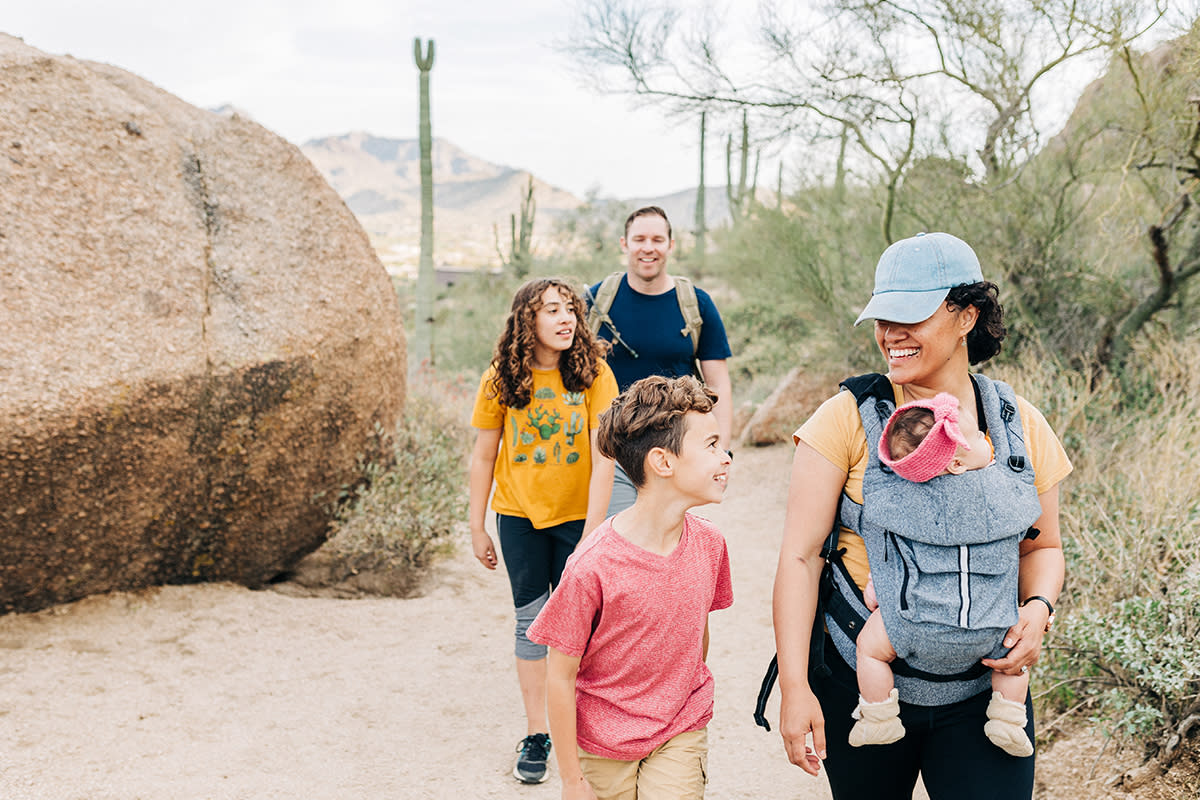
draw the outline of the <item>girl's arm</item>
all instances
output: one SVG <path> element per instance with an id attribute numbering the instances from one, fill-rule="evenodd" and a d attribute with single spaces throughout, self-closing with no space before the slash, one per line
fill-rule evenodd
<path id="1" fill-rule="evenodd" d="M 821 547 L 833 525 L 838 501 L 848 475 L 806 443 L 799 442 L 794 458 L 785 517 L 785 526 L 773 592 L 773 620 L 776 640 L 781 696 L 780 728 L 789 760 L 815 776 L 826 751 L 823 712 L 808 682 L 808 657 L 813 625 L 822 623 L 815 620 L 819 583 L 823 562 L 820 556 Z M 814 740 L 811 748 L 805 741 L 810 732 Z"/>
<path id="2" fill-rule="evenodd" d="M 492 487 L 494 471 L 503 428 L 478 429 L 469 469 L 469 523 L 474 554 L 483 566 L 491 571 L 497 568 L 497 559 L 494 542 L 485 530 L 487 501 Z"/>
<path id="3" fill-rule="evenodd" d="M 592 469 L 589 483 L 587 511 L 582 537 L 588 536 L 606 517 L 612 489 L 614 474 L 614 462 L 601 455 L 597 443 L 597 432 L 594 428 L 590 433 L 591 461 Z"/>
<path id="4" fill-rule="evenodd" d="M 576 681 L 580 660 L 551 647 L 548 654 L 547 667 L 547 691 L 548 719 L 562 786 L 562 800 L 596 800 L 596 795 L 583 774 L 577 752 Z"/>
<path id="5" fill-rule="evenodd" d="M 1039 496 L 1042 512 L 1034 527 L 1040 532 L 1036 538 L 1021 540 L 1018 580 L 1018 598 L 1022 601 L 1034 596 L 1042 596 L 1055 605 L 1065 578 L 1065 559 L 1062 547 L 1059 513 L 1060 487 L 1056 485 Z M 1033 601 L 1020 608 L 1018 621 L 1007 633 L 1003 645 L 1012 648 L 1003 659 L 983 659 L 985 665 L 1000 672 L 1012 675 L 1021 674 L 1021 667 L 1031 665 L 1038 660 L 1050 610 L 1040 601 Z"/>

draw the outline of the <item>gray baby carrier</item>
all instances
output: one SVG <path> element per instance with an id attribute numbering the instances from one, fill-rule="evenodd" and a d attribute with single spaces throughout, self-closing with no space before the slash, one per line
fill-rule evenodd
<path id="1" fill-rule="evenodd" d="M 842 495 L 838 517 L 821 553 L 824 560 L 809 670 L 826 676 L 824 627 L 841 655 L 852 667 L 856 662 L 855 640 L 868 615 L 861 593 L 844 565 L 838 539 L 842 526 L 863 536 L 884 626 L 898 657 L 891 665 L 901 701 L 921 705 L 941 705 L 965 699 L 987 689 L 991 674 L 979 659 L 1002 656 L 1002 636 L 1017 620 L 1017 578 L 1020 540 L 1038 535 L 1031 526 L 1042 513 L 1014 394 L 1009 385 L 973 374 L 981 428 L 990 431 L 996 462 L 985 468 L 914 483 L 896 475 L 878 459 L 878 442 L 895 407 L 893 387 L 885 375 L 871 374 L 848 379 L 841 386 L 854 394 L 867 437 L 868 460 L 863 483 L 863 506 Z M 778 671 L 773 659 L 761 689 L 754 719 L 769 730 L 763 711 Z"/>

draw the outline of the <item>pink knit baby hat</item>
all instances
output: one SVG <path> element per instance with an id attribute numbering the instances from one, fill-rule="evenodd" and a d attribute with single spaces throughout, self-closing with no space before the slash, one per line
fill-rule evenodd
<path id="1" fill-rule="evenodd" d="M 958 424 L 958 400 L 953 394 L 942 392 L 931 399 L 915 400 L 897 408 L 885 427 L 878 448 L 880 460 L 903 478 L 915 482 L 924 482 L 944 472 L 951 462 L 958 446 L 971 449 Z M 915 407 L 926 408 L 934 413 L 934 422 L 926 437 L 915 450 L 899 460 L 892 460 L 887 444 L 893 421 L 900 412 Z"/>

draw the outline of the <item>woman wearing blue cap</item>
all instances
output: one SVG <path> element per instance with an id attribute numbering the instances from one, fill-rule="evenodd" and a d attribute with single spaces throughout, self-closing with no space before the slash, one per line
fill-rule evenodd
<path id="1" fill-rule="evenodd" d="M 984 280 L 977 256 L 968 244 L 946 233 L 928 233 L 894 243 L 878 260 L 873 296 L 855 324 L 872 319 L 876 343 L 887 365 L 887 374 L 852 377 L 798 429 L 783 539 L 774 589 L 774 622 L 782 696 L 780 726 L 789 760 L 816 776 L 823 762 L 836 800 L 909 800 L 920 775 L 931 800 L 1032 797 L 1035 756 L 1012 756 L 989 741 L 980 723 L 991 699 L 990 672 L 1021 676 L 1037 661 L 1064 576 L 1058 484 L 1072 470 L 1068 457 L 1041 413 L 1006 385 L 969 370 L 998 353 L 1006 332 L 996 285 Z M 960 475 L 944 475 L 916 484 L 894 473 L 879 457 L 879 438 L 896 406 L 948 392 L 959 401 L 959 428 L 972 442 L 982 432 L 995 453 L 995 464 Z M 856 637 L 869 613 L 861 593 L 871 575 L 885 627 L 899 658 L 892 664 L 904 737 L 890 744 L 849 745 L 849 731 L 863 713 L 854 670 Z M 958 642 L 979 626 L 999 621 L 1008 632 L 990 659 L 963 661 Z M 1024 727 L 1031 741 L 1035 737 L 1031 701 L 1027 695 Z"/>

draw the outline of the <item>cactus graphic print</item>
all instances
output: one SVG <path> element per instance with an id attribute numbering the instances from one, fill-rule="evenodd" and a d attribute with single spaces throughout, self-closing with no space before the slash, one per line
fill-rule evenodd
<path id="1" fill-rule="evenodd" d="M 480 429 L 501 429 L 501 442 L 495 469 L 496 488 L 491 507 L 498 513 L 529 518 L 538 529 L 586 517 L 588 484 L 592 465 L 591 432 L 598 427 L 600 414 L 608 408 L 617 393 L 616 381 L 606 364 L 602 364 L 600 373 L 589 388 L 580 392 L 567 391 L 557 370 L 533 370 L 534 383 L 530 404 L 518 409 L 505 407 L 491 394 L 490 385 L 494 371 L 490 368 L 482 377 L 471 424 Z"/>

